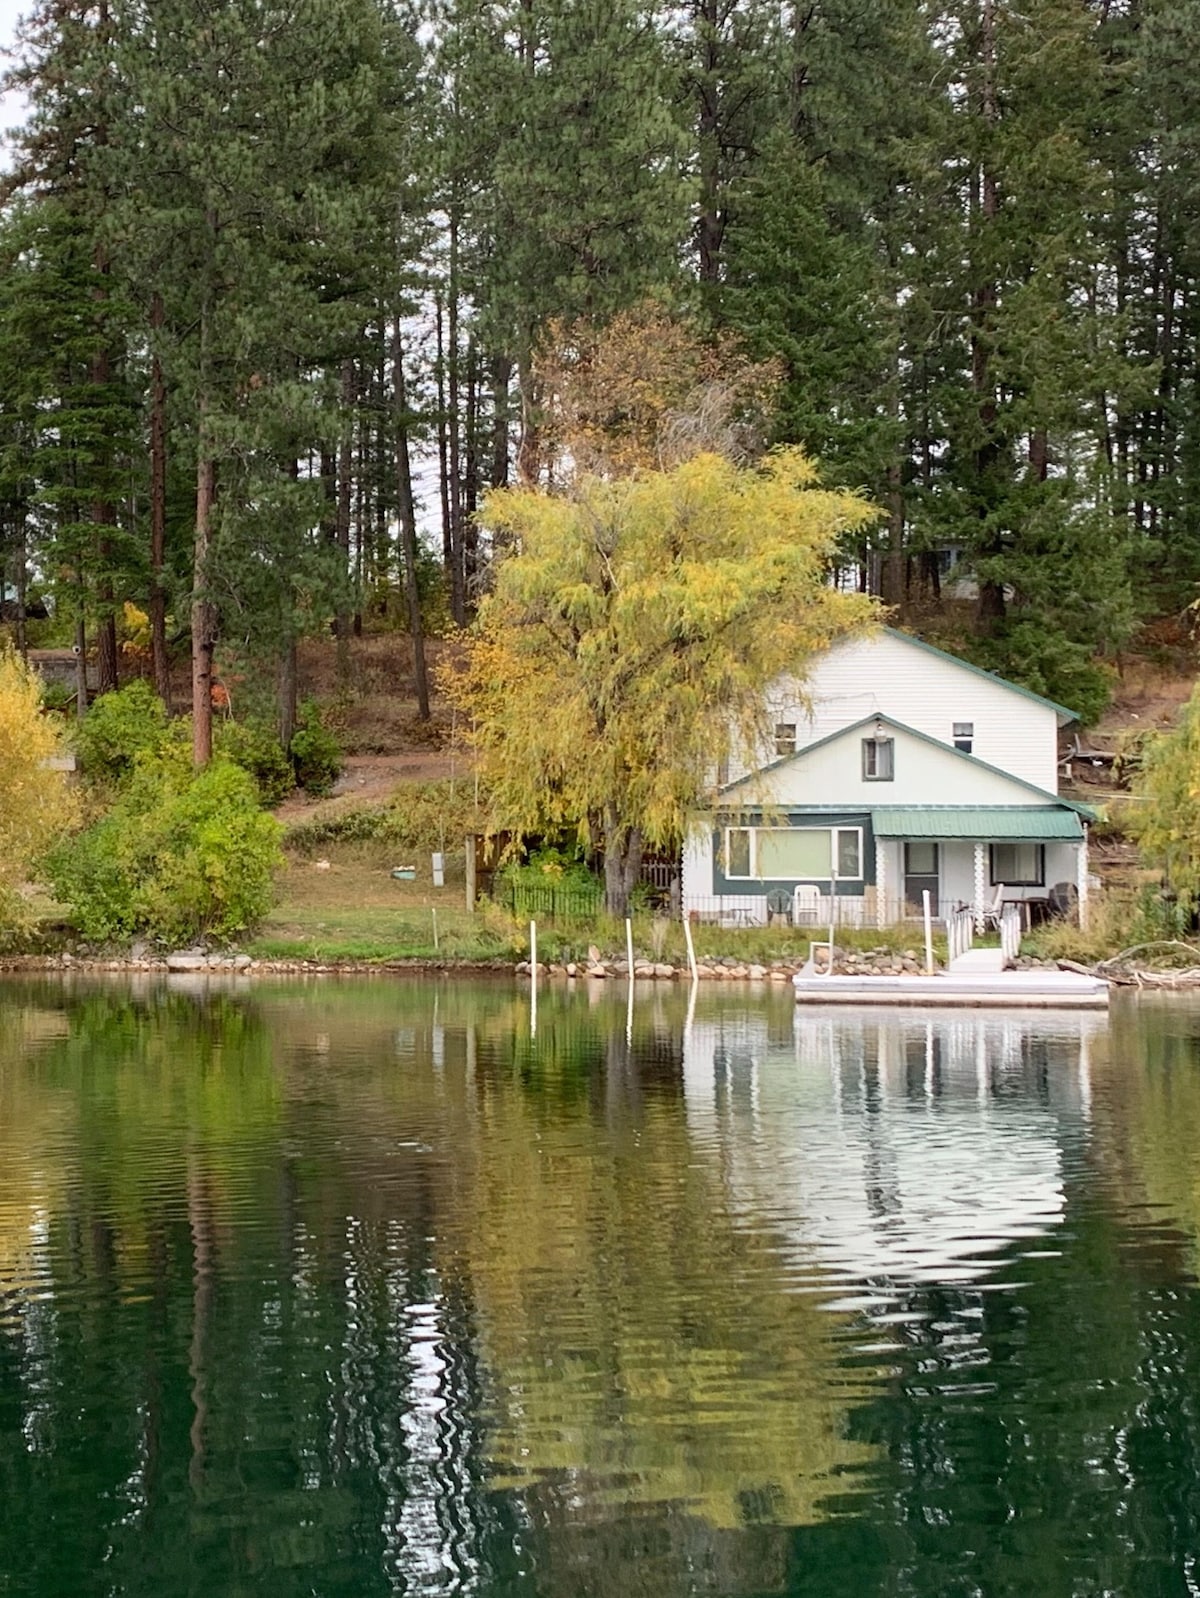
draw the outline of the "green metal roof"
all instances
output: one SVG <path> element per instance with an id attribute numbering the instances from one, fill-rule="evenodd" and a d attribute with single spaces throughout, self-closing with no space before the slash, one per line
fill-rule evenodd
<path id="1" fill-rule="evenodd" d="M 1074 810 L 1064 806 L 964 807 L 910 806 L 875 808 L 872 814 L 874 832 L 878 837 L 914 839 L 965 839 L 981 841 L 1015 840 L 1082 840 L 1083 830 L 1080 815 Z"/>

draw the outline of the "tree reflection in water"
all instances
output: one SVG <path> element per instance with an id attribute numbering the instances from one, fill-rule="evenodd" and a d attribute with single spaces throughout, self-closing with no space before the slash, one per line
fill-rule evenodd
<path id="1" fill-rule="evenodd" d="M 0 1567 L 14 1592 L 685 1594 L 1168 1591 L 1198 1533 L 1197 1323 L 1193 1282 L 1200 1224 L 1191 1154 L 1200 1125 L 1199 1028 L 1179 1009 L 1095 1018 L 794 1014 L 787 1001 L 703 992 L 689 1027 L 684 996 L 657 988 L 638 1001 L 628 1042 L 623 994 L 542 993 L 536 1040 L 520 988 L 376 983 L 230 989 L 8 985 L 0 999 Z"/>

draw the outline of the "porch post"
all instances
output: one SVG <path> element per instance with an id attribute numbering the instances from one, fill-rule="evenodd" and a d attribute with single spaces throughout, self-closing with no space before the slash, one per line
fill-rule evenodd
<path id="1" fill-rule="evenodd" d="M 1078 915 L 1080 928 L 1086 930 L 1088 918 L 1089 860 L 1089 849 L 1088 830 L 1086 822 L 1083 827 L 1083 838 L 1077 849 L 1077 875 Z"/>
<path id="2" fill-rule="evenodd" d="M 981 935 L 985 929 L 984 914 L 986 885 L 985 856 L 985 844 L 981 841 L 976 841 L 974 845 L 974 921 L 975 931 Z"/>
<path id="3" fill-rule="evenodd" d="M 887 925 L 887 862 L 885 841 L 876 836 L 875 843 L 876 909 L 876 927 L 882 929 Z"/>

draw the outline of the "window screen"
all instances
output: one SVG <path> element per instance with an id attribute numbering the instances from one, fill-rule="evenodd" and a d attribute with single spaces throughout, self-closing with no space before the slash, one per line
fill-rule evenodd
<path id="1" fill-rule="evenodd" d="M 765 879 L 828 879 L 831 868 L 831 835 L 828 829 L 793 829 L 780 827 L 760 829 L 757 834 L 758 856 L 758 877 Z"/>
<path id="2" fill-rule="evenodd" d="M 778 723 L 775 727 L 775 752 L 777 757 L 785 757 L 793 755 L 796 750 L 796 723 Z"/>
<path id="3" fill-rule="evenodd" d="M 741 828 L 731 828 L 726 831 L 726 848 L 725 875 L 730 878 L 748 878 L 751 874 L 751 833 L 749 829 Z"/>
<path id="4" fill-rule="evenodd" d="M 864 739 L 862 743 L 863 757 L 863 778 L 869 781 L 890 781 L 894 779 L 894 739 L 877 737 Z"/>
<path id="5" fill-rule="evenodd" d="M 837 829 L 837 868 L 839 877 L 845 879 L 857 879 L 862 877 L 861 854 L 861 832 L 856 829 Z"/>
<path id="6" fill-rule="evenodd" d="M 994 843 L 991 847 L 991 881 L 993 885 L 1028 886 L 1042 885 L 1044 881 L 1044 845 L 1025 842 Z"/>
<path id="7" fill-rule="evenodd" d="M 928 841 L 912 841 L 905 843 L 905 868 L 906 874 L 917 876 L 938 876 L 938 847 L 936 842 Z"/>

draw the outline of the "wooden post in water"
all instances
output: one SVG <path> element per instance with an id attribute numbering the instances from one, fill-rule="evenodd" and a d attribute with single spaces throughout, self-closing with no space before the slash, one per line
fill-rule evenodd
<path id="1" fill-rule="evenodd" d="M 474 913 L 477 887 L 476 882 L 476 835 L 466 835 L 465 842 L 466 906 L 469 913 Z"/>

